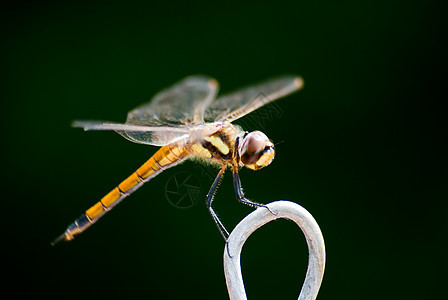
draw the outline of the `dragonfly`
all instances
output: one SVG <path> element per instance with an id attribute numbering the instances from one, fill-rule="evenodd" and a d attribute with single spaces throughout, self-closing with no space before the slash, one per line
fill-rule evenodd
<path id="1" fill-rule="evenodd" d="M 87 131 L 92 130 L 105 130 L 114 131 L 132 142 L 161 147 L 150 159 L 68 226 L 64 233 L 53 241 L 53 245 L 61 241 L 71 241 L 77 235 L 83 232 L 129 195 L 165 170 L 179 164 L 188 159 L 196 157 L 219 167 L 220 169 L 206 197 L 206 205 L 222 237 L 227 240 L 229 233 L 213 209 L 212 204 L 216 190 L 227 168 L 231 169 L 237 199 L 242 203 L 255 208 L 260 207 L 269 208 L 262 204 L 249 200 L 244 196 L 238 171 L 244 166 L 253 170 L 258 170 L 269 165 L 275 157 L 274 145 L 265 134 L 260 131 L 247 132 L 232 122 L 271 102 L 281 98 L 301 89 L 304 84 L 302 77 L 292 75 L 277 77 L 216 98 L 219 86 L 215 79 L 202 75 L 187 77 L 155 95 L 150 102 L 141 105 L 129 112 L 125 123 L 94 121 L 74 121 L 72 126 L 82 128 Z"/>

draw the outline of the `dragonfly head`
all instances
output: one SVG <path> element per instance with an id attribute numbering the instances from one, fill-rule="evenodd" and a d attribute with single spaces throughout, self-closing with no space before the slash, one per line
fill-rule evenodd
<path id="1" fill-rule="evenodd" d="M 240 145 L 238 149 L 241 161 L 245 166 L 251 169 L 256 170 L 263 168 L 271 163 L 275 155 L 274 146 L 272 142 L 268 138 L 265 134 L 259 131 L 254 131 L 249 133 L 245 133 L 243 137 Z"/>

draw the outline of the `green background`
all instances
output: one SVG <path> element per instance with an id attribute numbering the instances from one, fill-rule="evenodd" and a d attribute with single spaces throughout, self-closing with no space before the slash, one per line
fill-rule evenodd
<path id="1" fill-rule="evenodd" d="M 442 101 L 446 95 L 446 32 L 443 27 L 446 5 L 428 1 L 296 1 L 252 2 L 227 4 L 172 2 L 153 4 L 146 2 L 65 3 L 40 1 L 33 3 L 2 4 L 1 91 L 2 203 L 2 293 L 12 299 L 26 296 L 50 299 L 180 299 L 228 299 L 221 262 L 224 245 L 202 201 L 212 181 L 193 161 L 167 171 L 147 184 L 75 241 L 51 248 L 50 241 L 64 231 L 66 226 L 151 156 L 157 148 L 130 143 L 113 132 L 87 132 L 69 127 L 74 119 L 124 121 L 127 112 L 167 86 L 190 74 L 207 74 L 219 80 L 222 93 L 286 72 L 304 76 L 305 89 L 276 103 L 280 113 L 255 123 L 241 120 L 247 130 L 261 129 L 277 144 L 274 164 L 260 171 L 241 170 L 241 180 L 248 198 L 264 203 L 284 199 L 299 203 L 316 218 L 325 237 L 328 264 L 318 299 L 428 299 L 439 296 L 446 281 L 447 225 L 447 160 L 446 113 Z M 305 239 L 294 224 L 279 220 L 260 229 L 249 239 L 242 254 L 243 274 L 249 299 L 296 299 L 308 264 Z M 180 172 L 192 174 L 201 183 L 200 201 L 190 209 L 176 209 L 165 198 L 166 183 Z M 252 210 L 236 201 L 229 173 L 215 198 L 215 208 L 229 229 Z"/>

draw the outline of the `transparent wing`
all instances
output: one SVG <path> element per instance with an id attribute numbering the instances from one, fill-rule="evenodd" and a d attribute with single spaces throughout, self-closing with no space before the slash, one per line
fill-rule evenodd
<path id="1" fill-rule="evenodd" d="M 170 127 L 166 126 L 150 126 L 126 124 L 108 122 L 96 121 L 75 121 L 71 126 L 82 128 L 87 131 L 90 130 L 113 130 L 132 142 L 157 146 L 162 146 L 183 138 L 187 138 L 189 133 L 193 126 L 183 125 L 185 126 L 174 126 Z"/>
<path id="2" fill-rule="evenodd" d="M 216 80 L 205 76 L 191 76 L 184 79 L 172 86 L 158 93 L 151 101 L 136 108 L 128 113 L 126 124 L 156 126 L 168 126 L 184 124 L 185 125 L 200 124 L 204 124 L 204 112 L 206 108 L 212 101 L 215 97 L 218 90 L 218 84 Z"/>
<path id="3" fill-rule="evenodd" d="M 293 76 L 282 76 L 256 85 L 250 86 L 229 94 L 221 96 L 210 104 L 206 109 L 204 117 L 207 122 L 218 122 L 227 121 L 231 122 L 253 111 L 266 104 L 299 90 L 303 87 L 303 80 L 301 77 Z"/>
<path id="4" fill-rule="evenodd" d="M 218 89 L 218 84 L 216 80 L 212 78 L 204 76 L 190 76 L 155 95 L 151 101 L 140 106 L 129 112 L 125 124 L 97 121 L 75 121 L 72 126 L 84 128 L 84 130 L 113 130 L 132 142 L 158 146 L 162 146 L 179 139 L 188 137 L 188 133 L 196 128 L 195 124 L 204 124 L 204 113 L 205 109 L 216 96 Z"/>

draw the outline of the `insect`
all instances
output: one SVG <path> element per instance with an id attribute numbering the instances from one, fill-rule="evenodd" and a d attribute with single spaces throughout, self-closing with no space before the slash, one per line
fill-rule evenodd
<path id="1" fill-rule="evenodd" d="M 160 92 L 148 103 L 142 105 L 129 112 L 125 124 L 99 121 L 75 121 L 72 126 L 90 130 L 113 130 L 132 142 L 161 147 L 150 159 L 71 224 L 62 235 L 55 239 L 52 244 L 65 240 L 69 241 L 95 223 L 108 211 L 141 186 L 165 170 L 178 164 L 189 158 L 196 156 L 220 166 L 220 170 L 206 197 L 206 205 L 221 235 L 226 241 L 229 234 L 211 206 L 216 189 L 226 169 L 231 167 L 237 199 L 241 202 L 253 207 L 268 207 L 247 199 L 243 193 L 238 172 L 243 165 L 253 170 L 258 170 L 270 164 L 274 157 L 274 146 L 264 133 L 258 131 L 246 132 L 240 127 L 231 123 L 264 105 L 298 90 L 303 87 L 303 78 L 295 76 L 285 76 L 276 78 L 257 85 L 250 86 L 229 94 L 216 98 L 219 83 L 214 79 L 204 76 L 190 76 Z"/>

